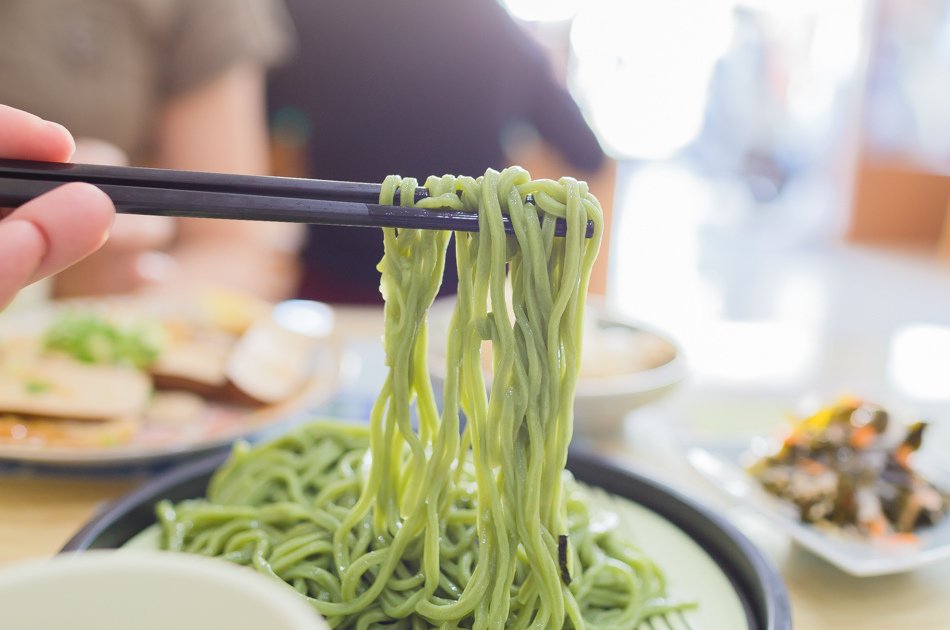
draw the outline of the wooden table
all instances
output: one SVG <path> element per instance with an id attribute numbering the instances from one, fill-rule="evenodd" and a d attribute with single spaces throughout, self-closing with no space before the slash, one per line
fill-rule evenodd
<path id="1" fill-rule="evenodd" d="M 88 480 L 77 478 L 15 476 L 0 478 L 0 565 L 31 558 L 51 556 L 103 505 L 135 487 L 139 480 Z"/>
<path id="2" fill-rule="evenodd" d="M 592 440 L 594 447 L 620 463 L 652 473 L 706 503 L 724 509 L 738 526 L 772 557 L 787 582 L 797 630 L 855 629 L 869 630 L 898 628 L 933 629 L 950 627 L 950 563 L 942 563 L 917 572 L 878 578 L 852 578 L 792 545 L 788 538 L 748 512 L 729 507 L 713 488 L 689 468 L 670 433 L 656 430 L 663 413 L 662 407 L 648 414 L 634 414 L 628 421 L 623 439 Z M 72 534 L 104 504 L 136 486 L 141 479 L 91 479 L 13 474 L 0 477 L 0 567 L 15 561 L 52 556 Z M 367 344 L 379 334 L 379 312 L 358 309 L 341 312 L 339 334 L 345 339 L 358 339 Z"/>

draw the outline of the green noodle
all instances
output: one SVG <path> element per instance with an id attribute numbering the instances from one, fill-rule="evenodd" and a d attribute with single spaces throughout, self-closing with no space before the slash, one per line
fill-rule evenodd
<path id="1" fill-rule="evenodd" d="M 475 178 L 446 176 L 425 181 L 430 196 L 417 205 L 478 211 L 479 232 L 455 234 L 459 279 L 457 304 L 450 326 L 442 412 L 438 410 L 427 366 L 427 312 L 440 286 L 449 232 L 385 229 L 381 289 L 386 301 L 384 346 L 388 373 L 366 428 L 318 422 L 255 449 L 240 445 L 213 478 L 206 499 L 158 506 L 165 548 L 222 557 L 251 567 L 290 584 L 337 628 L 636 628 L 643 620 L 669 610 L 662 573 L 648 557 L 587 509 L 584 490 L 564 471 L 573 423 L 573 396 L 580 352 L 584 297 L 603 229 L 602 210 L 584 183 L 570 179 L 533 181 L 524 169 L 512 168 Z M 384 183 L 380 203 L 391 204 L 398 188 L 404 205 L 412 205 L 417 181 L 390 176 Z M 479 351 L 484 339 L 492 343 L 493 380 L 488 394 Z M 553 236 L 557 217 L 568 222 L 566 237 Z M 515 235 L 505 235 L 502 216 L 509 216 Z M 594 222 L 594 238 L 584 237 L 588 220 Z"/>

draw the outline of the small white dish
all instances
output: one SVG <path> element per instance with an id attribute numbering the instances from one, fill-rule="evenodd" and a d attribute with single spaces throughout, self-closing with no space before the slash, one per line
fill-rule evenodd
<path id="1" fill-rule="evenodd" d="M 745 471 L 741 464 L 743 448 L 715 447 L 691 447 L 686 456 L 694 468 L 738 504 L 755 510 L 779 527 L 798 544 L 847 573 L 859 577 L 867 577 L 907 572 L 950 557 L 950 519 L 946 519 L 935 526 L 918 529 L 915 542 L 897 542 L 885 539 L 876 540 L 802 523 L 794 506 L 764 490 L 756 479 Z"/>
<path id="2" fill-rule="evenodd" d="M 35 630 L 66 627 L 72 630 L 168 630 L 206 630 L 212 628 L 227 628 L 231 630 L 329 630 L 327 624 L 303 599 L 285 586 L 245 568 L 204 557 L 153 551 L 98 551 L 34 561 L 0 571 L 0 616 L 4 630 Z"/>
<path id="3" fill-rule="evenodd" d="M 574 430 L 577 434 L 601 437 L 621 432 L 625 416 L 635 408 L 657 401 L 672 391 L 687 375 L 687 367 L 681 348 L 668 335 L 645 324 L 615 316 L 594 300 L 588 304 L 585 326 L 584 353 L 576 386 L 574 407 L 575 417 Z M 455 303 L 453 297 L 438 299 L 430 309 L 429 370 L 438 389 L 443 385 L 446 374 L 446 354 L 445 341 Z"/>

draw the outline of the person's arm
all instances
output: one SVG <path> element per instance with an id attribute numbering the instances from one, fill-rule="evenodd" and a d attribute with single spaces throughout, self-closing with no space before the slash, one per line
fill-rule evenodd
<path id="1" fill-rule="evenodd" d="M 604 158 L 596 170 L 584 169 L 572 164 L 563 157 L 563 153 L 543 140 L 535 138 L 507 148 L 507 158 L 511 164 L 517 164 L 527 169 L 535 179 L 544 178 L 556 180 L 565 175 L 587 182 L 591 193 L 599 199 L 604 212 L 605 229 L 599 255 L 592 271 L 589 288 L 589 293 L 602 296 L 606 295 L 609 263 L 611 220 L 616 181 L 616 163 L 612 160 Z"/>
<path id="2" fill-rule="evenodd" d="M 526 35 L 511 17 L 492 3 L 491 11 L 495 24 L 497 54 L 504 54 L 513 76 L 517 76 L 524 99 L 524 122 L 529 123 L 535 133 L 513 134 L 504 147 L 508 164 L 517 164 L 526 168 L 534 178 L 558 179 L 563 176 L 570 176 L 587 182 L 592 193 L 598 198 L 604 210 L 605 230 L 599 256 L 592 271 L 589 293 L 604 296 L 607 290 L 612 212 L 616 179 L 616 163 L 607 157 L 573 97 L 556 77 L 546 54 L 536 42 Z"/>
<path id="3" fill-rule="evenodd" d="M 232 289 L 272 300 L 287 298 L 297 285 L 296 255 L 302 233 L 298 225 L 201 219 L 170 220 L 164 217 L 121 216 L 110 245 L 83 263 L 56 276 L 55 294 L 60 297 L 141 291 L 185 293 L 211 287 Z M 254 174 L 267 174 L 268 165 L 263 96 L 263 70 L 255 65 L 237 64 L 193 88 L 174 94 L 163 107 L 156 129 L 157 153 L 155 167 L 189 170 Z"/>
<path id="4" fill-rule="evenodd" d="M 205 85 L 176 97 L 165 107 L 159 123 L 158 166 L 177 169 L 265 175 L 268 171 L 268 152 L 263 92 L 264 70 L 257 65 L 241 64 L 233 67 Z M 214 285 L 245 291 L 271 299 L 279 299 L 290 295 L 297 282 L 296 256 L 302 236 L 301 226 L 280 223 L 225 221 L 209 219 L 190 219 L 180 221 L 177 241 L 171 252 L 176 262 L 177 274 L 173 281 L 182 288 Z"/>
<path id="5" fill-rule="evenodd" d="M 75 183 L 62 186 L 15 209 L 0 209 L 0 309 L 4 308 L 21 288 L 58 271 L 92 253 L 106 241 L 114 215 L 114 208 L 110 199 L 98 189 L 88 184 Z M 0 157 L 49 161 L 67 161 L 73 153 L 75 144 L 70 134 L 61 126 L 16 109 L 0 105 Z"/>

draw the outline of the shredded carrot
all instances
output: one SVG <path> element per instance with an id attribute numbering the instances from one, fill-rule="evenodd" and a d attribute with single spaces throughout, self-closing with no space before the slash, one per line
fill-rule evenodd
<path id="1" fill-rule="evenodd" d="M 908 532 L 903 532 L 899 533 L 894 533 L 887 538 L 887 541 L 897 544 L 916 544 L 918 541 L 918 537 L 914 533 Z"/>
<path id="2" fill-rule="evenodd" d="M 849 442 L 856 450 L 863 450 L 870 446 L 875 440 L 877 433 L 876 429 L 869 424 L 856 428 L 851 434 Z"/>
<path id="3" fill-rule="evenodd" d="M 819 475 L 826 471 L 829 467 L 813 459 L 804 459 L 801 463 L 801 468 L 807 473 L 811 475 Z"/>
<path id="4" fill-rule="evenodd" d="M 887 524 L 885 519 L 881 518 L 876 518 L 868 524 L 868 533 L 870 537 L 877 538 L 883 537 L 887 531 Z"/>
<path id="5" fill-rule="evenodd" d="M 783 441 L 783 446 L 787 448 L 803 445 L 804 443 L 799 433 L 791 433 L 787 435 Z"/>
<path id="6" fill-rule="evenodd" d="M 914 449 L 908 445 L 902 444 L 895 452 L 895 459 L 899 465 L 905 468 L 909 468 L 909 457 L 914 451 Z"/>

